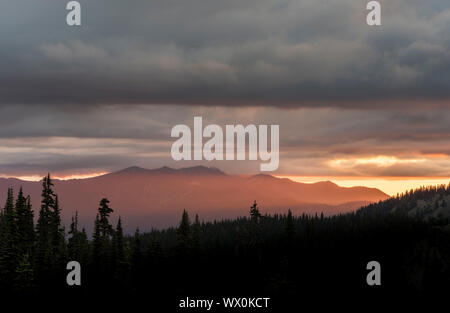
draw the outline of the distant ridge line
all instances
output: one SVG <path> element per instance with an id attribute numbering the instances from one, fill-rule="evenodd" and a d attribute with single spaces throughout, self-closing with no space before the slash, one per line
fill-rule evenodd
<path id="1" fill-rule="evenodd" d="M 205 175 L 227 175 L 219 169 L 214 167 L 198 166 L 186 167 L 177 169 L 165 166 L 158 168 L 150 169 L 144 168 L 137 166 L 133 166 L 114 172 L 105 175 L 130 174 L 182 174 Z"/>

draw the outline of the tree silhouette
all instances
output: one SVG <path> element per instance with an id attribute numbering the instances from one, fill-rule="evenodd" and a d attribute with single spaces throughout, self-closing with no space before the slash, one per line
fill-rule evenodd
<path id="1" fill-rule="evenodd" d="M 21 186 L 19 192 L 16 202 L 17 231 L 18 241 L 18 246 L 21 255 L 28 254 L 28 255 L 32 253 L 34 240 L 35 240 L 34 221 L 34 214 L 31 205 L 30 196 L 25 197 Z"/>
<path id="2" fill-rule="evenodd" d="M 14 290 L 21 293 L 26 292 L 30 292 L 35 288 L 34 279 L 34 271 L 30 261 L 28 253 L 22 255 L 18 265 L 15 270 L 14 283 L 13 282 Z"/>
<path id="3" fill-rule="evenodd" d="M 253 205 L 250 208 L 250 215 L 252 220 L 256 222 L 261 218 L 261 215 L 257 206 L 256 200 L 255 200 Z"/>
<path id="4" fill-rule="evenodd" d="M 43 281 L 42 277 L 45 277 L 52 267 L 54 263 L 52 241 L 52 228 L 53 224 L 52 219 L 52 211 L 55 205 L 55 194 L 52 189 L 53 184 L 49 173 L 47 176 L 43 178 L 42 187 L 42 194 L 41 207 L 39 212 L 39 216 L 36 227 L 37 242 L 36 249 L 36 258 L 35 260 L 37 269 L 37 273 L 40 277 L 39 281 Z"/>
<path id="5" fill-rule="evenodd" d="M 288 213 L 286 219 L 286 224 L 285 229 L 286 235 L 288 242 L 292 242 L 294 238 L 295 232 L 296 232 L 292 214 L 291 210 L 289 208 Z M 322 221 L 323 219 L 323 214 L 321 217 Z"/>
<path id="6" fill-rule="evenodd" d="M 100 202 L 98 210 L 98 214 L 96 216 L 93 239 L 93 255 L 95 267 L 99 273 L 100 279 L 104 279 L 108 276 L 107 274 L 111 269 L 113 265 L 111 258 L 112 251 L 111 246 L 111 241 L 113 234 L 113 230 L 112 226 L 109 222 L 109 217 L 113 210 L 109 206 L 109 201 L 107 198 L 103 198 Z"/>
<path id="7" fill-rule="evenodd" d="M 187 255 L 189 252 L 190 247 L 191 249 L 191 227 L 190 223 L 189 216 L 186 210 L 183 210 L 181 221 L 176 233 L 176 237 L 178 250 L 178 254 L 183 255 Z"/>
<path id="8" fill-rule="evenodd" d="M 11 187 L 8 190 L 6 203 L 1 216 L 0 227 L 1 234 L 0 249 L 0 269 L 1 283 L 5 285 L 12 285 L 15 270 L 18 264 L 19 258 L 17 231 L 16 214 L 14 204 L 13 191 Z"/>
<path id="9" fill-rule="evenodd" d="M 198 214 L 196 214 L 194 223 L 192 225 L 192 249 L 198 253 L 200 252 L 202 245 L 202 230 Z"/>
<path id="10" fill-rule="evenodd" d="M 88 263 L 89 253 L 89 245 L 86 233 L 84 229 L 81 231 L 79 230 L 78 219 L 78 213 L 76 210 L 75 216 L 72 217 L 72 222 L 71 222 L 68 234 L 69 235 L 67 247 L 68 249 L 68 255 L 70 260 L 74 260 L 79 262 L 84 265 Z"/>

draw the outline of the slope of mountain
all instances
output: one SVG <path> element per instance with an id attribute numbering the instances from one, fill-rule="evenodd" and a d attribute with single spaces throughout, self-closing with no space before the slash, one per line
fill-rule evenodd
<path id="1" fill-rule="evenodd" d="M 409 191 L 401 195 L 387 199 L 378 203 L 373 203 L 361 208 L 359 211 L 364 214 L 405 214 L 413 217 L 417 217 L 426 220 L 432 218 L 450 218 L 450 184 L 446 185 L 423 187 L 415 190 Z"/>
<path id="2" fill-rule="evenodd" d="M 377 189 L 362 187 L 343 188 L 331 182 L 324 182 L 309 184 L 294 182 L 288 179 L 281 179 L 268 175 L 257 175 L 248 177 L 226 174 L 215 168 L 199 166 L 187 168 L 177 169 L 166 167 L 156 169 L 146 169 L 134 167 L 92 178 L 61 181 L 55 180 L 55 190 L 59 197 L 63 211 L 63 218 L 66 224 L 77 209 L 81 223 L 90 230 L 92 226 L 100 199 L 106 196 L 111 202 L 111 207 L 115 210 L 114 217 L 121 216 L 125 219 L 125 227 L 129 231 L 138 226 L 142 229 L 153 227 L 164 227 L 177 224 L 183 208 L 193 214 L 197 212 L 202 219 L 217 219 L 248 215 L 249 207 L 253 201 L 257 200 L 263 213 L 285 213 L 288 208 L 292 209 L 296 214 L 322 212 L 329 214 L 352 211 L 364 205 L 389 198 L 386 194 Z M 8 187 L 13 187 L 16 191 L 22 185 L 25 193 L 31 195 L 33 207 L 38 213 L 40 202 L 41 183 L 11 179 L 0 179 L 1 202 L 3 201 Z"/>

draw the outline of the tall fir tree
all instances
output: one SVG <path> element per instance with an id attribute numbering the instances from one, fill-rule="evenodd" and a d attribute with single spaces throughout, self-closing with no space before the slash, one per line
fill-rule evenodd
<path id="1" fill-rule="evenodd" d="M 190 238 L 190 230 L 191 232 L 190 226 L 191 228 L 188 212 L 185 210 L 183 210 L 182 217 L 180 224 L 177 230 L 177 240 L 179 241 L 187 244 Z"/>
<path id="2" fill-rule="evenodd" d="M 114 277 L 117 281 L 121 281 L 123 284 L 126 280 L 126 274 L 128 267 L 127 258 L 125 250 L 125 242 L 121 218 L 119 217 L 116 228 L 114 232 L 113 241 L 113 258 L 112 256 L 113 264 Z"/>
<path id="3" fill-rule="evenodd" d="M 164 256 L 164 251 L 163 251 L 160 238 L 153 238 L 147 248 L 146 254 L 147 264 L 154 266 L 159 266 L 161 263 Z"/>
<path id="4" fill-rule="evenodd" d="M 57 267 L 62 269 L 67 262 L 67 247 L 65 239 L 65 229 L 63 225 L 61 225 L 61 209 L 60 209 L 58 196 L 55 193 L 55 198 L 53 210 L 51 212 L 50 226 L 51 230 L 51 235 L 52 253 Z"/>
<path id="5" fill-rule="evenodd" d="M 12 284 L 16 268 L 19 262 L 19 253 L 17 245 L 18 241 L 17 232 L 17 224 L 13 192 L 12 188 L 9 188 L 8 190 L 6 203 L 1 216 L 1 223 L 0 261 L 0 270 L 1 284 L 7 286 Z"/>
<path id="6" fill-rule="evenodd" d="M 113 258 L 116 262 L 118 264 L 125 261 L 124 237 L 122 225 L 121 218 L 119 217 L 115 232 L 114 233 L 113 240 L 114 258 Z"/>
<path id="7" fill-rule="evenodd" d="M 142 254 L 141 243 L 140 232 L 138 228 L 137 228 L 134 235 L 133 244 L 132 257 L 134 266 L 135 265 L 139 265 L 142 259 Z"/>
<path id="8" fill-rule="evenodd" d="M 258 222 L 261 217 L 261 215 L 258 208 L 256 201 L 257 200 L 255 200 L 253 205 L 250 208 L 250 215 L 252 220 L 256 222 Z"/>
<path id="9" fill-rule="evenodd" d="M 35 262 L 37 271 L 36 275 L 40 278 L 39 281 L 45 281 L 51 284 L 51 279 L 44 279 L 50 271 L 56 277 L 61 275 L 65 271 L 64 264 L 67 260 L 66 254 L 65 231 L 61 224 L 60 210 L 58 198 L 53 189 L 54 185 L 49 173 L 43 180 L 42 187 L 42 198 L 38 221 L 36 227 L 36 257 Z"/>
<path id="10" fill-rule="evenodd" d="M 15 270 L 13 286 L 15 291 L 23 293 L 24 292 L 31 292 L 35 288 L 34 275 L 34 271 L 30 261 L 29 253 L 24 253 L 19 261 L 18 265 Z"/>
<path id="11" fill-rule="evenodd" d="M 93 241 L 93 255 L 95 268 L 98 270 L 102 277 L 105 277 L 106 274 L 111 271 L 112 266 L 113 268 L 113 263 L 111 259 L 112 254 L 111 239 L 114 234 L 112 226 L 109 222 L 109 217 L 113 210 L 109 206 L 109 201 L 107 198 L 103 198 L 100 202 L 98 213 L 96 217 L 94 230 Z"/>
<path id="12" fill-rule="evenodd" d="M 109 240 L 111 235 L 113 234 L 113 230 L 112 226 L 109 222 L 109 218 L 110 214 L 114 211 L 109 206 L 110 201 L 106 198 L 103 198 L 100 202 L 100 206 L 98 210 L 99 214 L 99 221 L 100 233 L 103 238 L 107 238 Z"/>
<path id="13" fill-rule="evenodd" d="M 68 255 L 71 260 L 75 260 L 83 264 L 87 264 L 89 256 L 89 245 L 86 233 L 84 229 L 81 232 L 78 227 L 78 212 L 76 212 L 72 219 L 68 233 L 70 237 L 69 236 L 67 247 L 67 251 Z"/>
<path id="14" fill-rule="evenodd" d="M 296 231 L 295 227 L 292 213 L 290 209 L 289 208 L 288 213 L 286 219 L 285 231 L 286 237 L 289 243 L 294 239 L 294 236 Z"/>
<path id="15" fill-rule="evenodd" d="M 176 240 L 177 244 L 176 249 L 177 254 L 181 257 L 187 257 L 189 253 L 190 255 L 191 241 L 191 226 L 189 216 L 187 211 L 183 210 L 181 221 L 176 233 Z"/>
<path id="16" fill-rule="evenodd" d="M 6 228 L 4 214 L 4 210 L 0 208 L 0 277 L 5 277 L 5 273 L 7 277 L 7 265 L 5 257 L 5 248 L 6 236 L 7 236 L 6 232 Z M 5 280 L 0 280 L 0 292 L 7 287 L 7 282 L 3 281 Z"/>
<path id="17" fill-rule="evenodd" d="M 68 233 L 69 237 L 67 246 L 68 250 L 68 254 L 71 259 L 76 260 L 79 255 L 78 236 L 79 236 L 78 223 L 78 211 L 76 211 L 75 216 L 72 216 L 71 222 Z"/>
<path id="18" fill-rule="evenodd" d="M 37 274 L 40 281 L 44 278 L 46 274 L 52 267 L 53 260 L 52 256 L 51 235 L 51 211 L 54 205 L 54 197 L 55 195 L 52 189 L 53 184 L 51 181 L 50 175 L 43 177 L 41 199 L 41 206 L 36 227 L 36 250 L 35 261 Z"/>
<path id="19" fill-rule="evenodd" d="M 138 285 L 140 284 L 141 280 L 142 273 L 143 259 L 141 243 L 141 237 L 139 229 L 136 229 L 133 240 L 132 253 L 132 270 L 133 282 Z"/>
<path id="20" fill-rule="evenodd" d="M 16 203 L 17 230 L 17 235 L 19 239 L 18 247 L 21 255 L 27 254 L 32 256 L 32 252 L 34 245 L 35 236 L 34 227 L 34 214 L 31 205 L 30 196 L 25 197 L 23 193 L 22 186 L 19 191 Z"/>
<path id="21" fill-rule="evenodd" d="M 262 254 L 262 234 L 261 215 L 256 200 L 255 200 L 253 204 L 250 208 L 250 216 L 251 222 L 249 226 L 249 244 L 254 252 L 258 262 L 261 262 Z"/>
<path id="22" fill-rule="evenodd" d="M 94 265 L 96 269 L 100 267 L 102 248 L 102 240 L 100 230 L 99 214 L 97 214 L 95 219 L 93 236 L 92 245 L 93 259 Z"/>
<path id="23" fill-rule="evenodd" d="M 59 206 L 59 200 L 57 195 L 55 193 L 54 202 L 54 206 L 53 206 L 51 211 L 50 212 L 50 228 L 52 244 L 54 247 L 58 247 L 61 245 L 61 241 L 65 241 L 64 240 L 65 233 L 64 228 L 61 224 L 61 210 Z"/>
<path id="24" fill-rule="evenodd" d="M 193 250 L 197 253 L 199 253 L 201 251 L 202 247 L 202 228 L 200 223 L 198 213 L 197 215 L 196 213 L 194 222 L 192 225 L 192 244 Z"/>

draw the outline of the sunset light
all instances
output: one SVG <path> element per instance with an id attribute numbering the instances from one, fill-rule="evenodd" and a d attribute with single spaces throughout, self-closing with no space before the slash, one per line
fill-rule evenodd
<path id="1" fill-rule="evenodd" d="M 382 312 L 399 308 L 407 313 L 423 300 L 429 313 L 440 299 L 447 308 L 450 283 L 450 0 L 154 0 L 136 1 L 112 0 L 0 0 L 0 295 L 2 311 L 19 311 L 22 303 L 33 305 L 32 311 L 63 310 L 81 303 L 81 312 L 98 307 L 107 312 L 284 312 L 360 312 L 368 308 Z"/>

